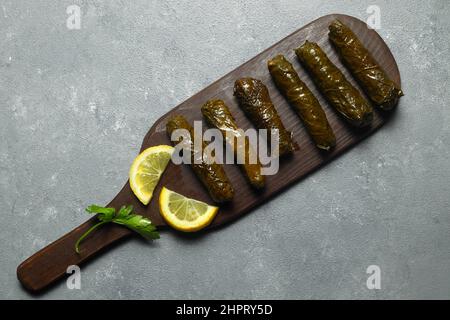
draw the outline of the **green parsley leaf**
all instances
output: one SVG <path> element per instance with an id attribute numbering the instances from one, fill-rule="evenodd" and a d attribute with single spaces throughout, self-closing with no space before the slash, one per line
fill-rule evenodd
<path id="1" fill-rule="evenodd" d="M 115 223 L 123 225 L 134 231 L 138 233 L 145 238 L 151 240 L 155 239 L 159 239 L 159 234 L 155 227 L 150 220 L 140 215 L 136 214 L 132 214 L 133 210 L 133 206 L 126 206 L 128 207 L 123 206 L 119 211 L 119 212 L 115 217 L 113 221 Z"/>
<path id="2" fill-rule="evenodd" d="M 102 221 L 110 221 L 114 218 L 115 212 L 116 210 L 113 208 L 108 208 L 95 205 L 91 205 L 85 209 L 87 212 L 95 214 L 98 214 L 97 218 Z"/>
<path id="3" fill-rule="evenodd" d="M 92 205 L 86 208 L 86 211 L 90 213 L 97 214 L 97 217 L 100 221 L 83 234 L 77 241 L 75 245 L 75 251 L 79 254 L 79 245 L 89 234 L 102 225 L 110 222 L 125 226 L 138 233 L 145 238 L 149 240 L 160 239 L 159 233 L 148 218 L 133 213 L 133 206 L 122 206 L 117 214 L 115 208 L 107 207 L 103 207 L 95 205 Z"/>

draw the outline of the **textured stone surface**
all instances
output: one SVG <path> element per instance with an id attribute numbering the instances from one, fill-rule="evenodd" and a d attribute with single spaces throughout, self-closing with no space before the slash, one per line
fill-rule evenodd
<path id="1" fill-rule="evenodd" d="M 197 237 L 187 239 L 165 231 L 161 239 L 151 244 L 133 239 L 108 252 L 82 269 L 82 289 L 70 291 L 63 281 L 41 298 L 333 298 L 450 298 L 450 179 L 449 36 L 450 26 L 448 1 L 231 1 L 57 1 L 0 0 L 0 202 L 2 208 L 0 274 L 0 298 L 30 298 L 16 280 L 15 269 L 22 260 L 85 220 L 84 206 L 93 203 L 107 203 L 125 182 L 130 163 L 137 153 L 142 137 L 157 118 L 205 86 L 303 25 L 322 15 L 336 12 L 349 14 L 367 20 L 367 5 L 377 3 L 381 9 L 381 33 L 399 63 L 405 94 L 395 119 L 371 138 L 267 204 L 226 228 Z M 76 3 L 82 10 L 82 30 L 67 30 L 66 25 L 66 6 Z M 373 264 L 379 265 L 382 271 L 381 290 L 368 290 L 366 268 Z"/>

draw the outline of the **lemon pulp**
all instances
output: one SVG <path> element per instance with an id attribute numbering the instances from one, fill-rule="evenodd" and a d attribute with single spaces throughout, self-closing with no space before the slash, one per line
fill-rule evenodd
<path id="1" fill-rule="evenodd" d="M 174 148 L 167 145 L 160 145 L 146 149 L 136 157 L 131 166 L 129 174 L 129 178 L 130 186 L 133 192 L 142 203 L 146 205 L 150 202 L 154 191 L 161 177 L 171 158 Z"/>
<path id="2" fill-rule="evenodd" d="M 160 213 L 168 224 L 179 231 L 192 232 L 197 231 L 209 225 L 216 215 L 218 211 L 218 207 L 207 205 L 209 204 L 193 199 L 189 198 L 163 187 L 161 191 L 159 199 Z"/>

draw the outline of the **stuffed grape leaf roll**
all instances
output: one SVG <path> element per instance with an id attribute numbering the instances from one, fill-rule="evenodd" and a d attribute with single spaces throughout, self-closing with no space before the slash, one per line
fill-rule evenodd
<path id="1" fill-rule="evenodd" d="M 335 136 L 327 119 L 326 115 L 319 102 L 303 81 L 302 81 L 290 62 L 282 55 L 278 55 L 268 61 L 269 71 L 276 85 L 291 105 L 302 120 L 308 132 L 314 141 L 317 147 L 321 149 L 328 150 L 335 146 L 336 142 Z"/>
<path id="2" fill-rule="evenodd" d="M 363 98 L 358 90 L 348 81 L 340 70 L 331 62 L 327 56 L 317 44 L 312 42 L 306 41 L 303 45 L 295 50 L 296 55 L 308 71 L 319 89 L 333 107 L 351 124 L 357 127 L 364 127 L 371 123 L 373 116 L 373 110 L 369 103 Z"/>
<path id="3" fill-rule="evenodd" d="M 279 140 L 279 155 L 282 156 L 290 153 L 294 150 L 294 146 L 291 133 L 286 130 L 270 98 L 269 93 L 267 88 L 260 80 L 251 78 L 242 78 L 235 81 L 234 90 L 234 94 L 237 98 L 239 105 L 249 119 L 250 119 L 257 129 L 265 129 L 269 132 L 273 129 L 278 130 Z"/>
<path id="4" fill-rule="evenodd" d="M 329 38 L 336 50 L 339 56 L 345 65 L 359 83 L 372 102 L 384 110 L 390 110 L 397 104 L 399 99 L 403 94 L 402 90 L 390 79 L 382 68 L 373 57 L 370 52 L 366 49 L 357 36 L 353 33 L 351 29 L 338 20 L 335 20 L 329 27 Z"/>
<path id="5" fill-rule="evenodd" d="M 201 110 L 204 117 L 210 125 L 220 130 L 225 140 L 233 149 L 234 154 L 238 159 L 238 163 L 240 163 L 243 172 L 252 186 L 258 189 L 263 188 L 265 180 L 263 175 L 261 173 L 261 166 L 256 153 L 250 144 L 248 137 L 243 135 L 243 131 L 239 130 L 235 120 L 228 107 L 223 100 L 214 99 L 208 101 L 203 105 Z"/>
<path id="6" fill-rule="evenodd" d="M 188 141 L 183 141 L 189 145 L 190 145 L 191 159 L 191 166 L 195 174 L 207 189 L 212 199 L 216 202 L 224 202 L 229 201 L 233 198 L 234 192 L 233 188 L 222 166 L 214 161 L 206 161 L 202 158 L 200 164 L 193 160 L 196 156 L 196 152 L 203 152 L 206 146 L 206 143 L 202 142 L 203 150 L 194 150 L 194 131 L 192 127 L 184 117 L 180 115 L 178 115 L 169 119 L 166 125 L 166 130 L 170 137 L 174 131 L 178 129 L 184 129 L 188 131 L 190 136 Z M 180 143 L 183 139 L 181 136 L 178 141 L 172 142 L 176 144 Z"/>

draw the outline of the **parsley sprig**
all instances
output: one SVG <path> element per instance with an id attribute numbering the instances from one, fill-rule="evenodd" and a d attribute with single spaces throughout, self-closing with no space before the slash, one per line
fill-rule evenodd
<path id="1" fill-rule="evenodd" d="M 103 207 L 95 205 L 92 205 L 86 208 L 86 211 L 92 214 L 97 214 L 99 222 L 86 231 L 77 241 L 75 245 L 75 251 L 79 254 L 79 245 L 89 234 L 99 227 L 107 223 L 114 223 L 125 226 L 138 233 L 145 238 L 149 240 L 158 239 L 160 238 L 159 234 L 155 227 L 148 218 L 133 213 L 133 206 L 122 206 L 116 214 L 116 209 L 111 207 Z"/>

